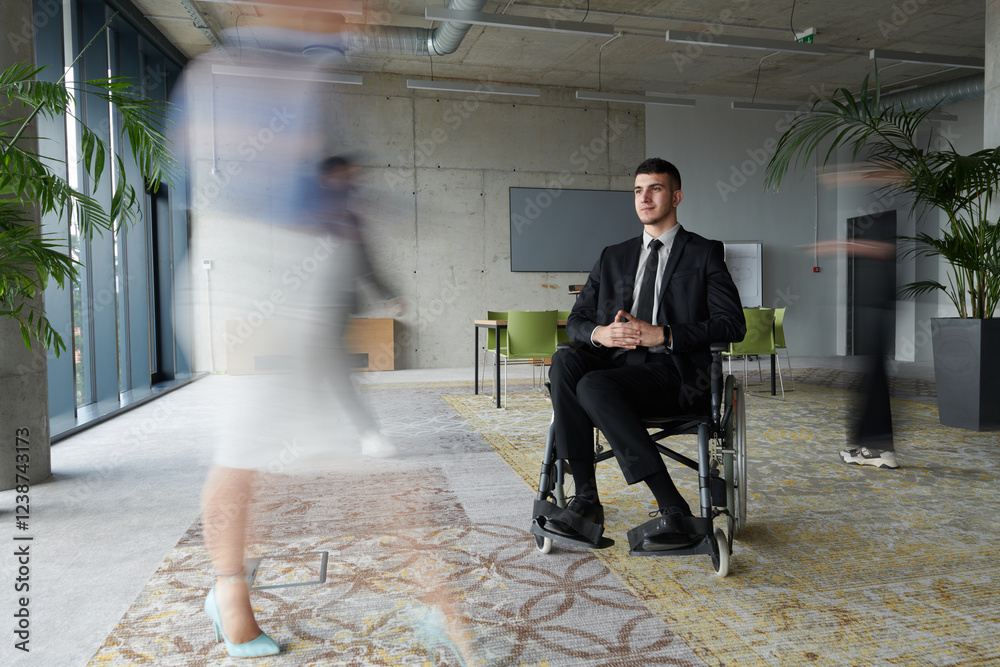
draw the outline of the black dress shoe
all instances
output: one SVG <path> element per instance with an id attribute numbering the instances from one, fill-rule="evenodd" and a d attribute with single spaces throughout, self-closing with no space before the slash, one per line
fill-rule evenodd
<path id="1" fill-rule="evenodd" d="M 669 506 L 660 508 L 651 515 L 660 514 L 673 523 L 675 530 L 668 529 L 664 532 L 646 537 L 642 543 L 642 550 L 647 551 L 662 551 L 676 549 L 691 546 L 699 540 L 701 536 L 687 532 L 683 522 L 683 518 L 694 516 L 687 506 Z"/>
<path id="2" fill-rule="evenodd" d="M 577 496 L 573 496 L 565 509 L 566 511 L 580 516 L 590 522 L 603 526 L 604 522 L 604 514 L 603 507 L 598 500 Z M 580 533 L 562 521 L 551 519 L 545 523 L 546 530 L 570 537 L 583 537 Z"/>

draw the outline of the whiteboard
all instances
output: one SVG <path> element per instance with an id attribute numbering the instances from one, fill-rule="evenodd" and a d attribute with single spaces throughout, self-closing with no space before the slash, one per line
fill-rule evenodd
<path id="1" fill-rule="evenodd" d="M 745 242 L 725 242 L 725 261 L 739 292 L 743 307 L 747 308 L 762 307 L 762 243 L 757 241 L 747 241 Z"/>

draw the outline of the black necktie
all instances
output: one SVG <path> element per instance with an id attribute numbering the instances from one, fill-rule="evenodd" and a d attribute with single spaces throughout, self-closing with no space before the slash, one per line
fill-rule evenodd
<path id="1" fill-rule="evenodd" d="M 659 249 L 663 244 L 659 239 L 653 239 L 649 245 L 650 252 L 644 267 L 635 315 L 637 319 L 653 324 L 653 312 L 655 285 L 658 267 Z"/>

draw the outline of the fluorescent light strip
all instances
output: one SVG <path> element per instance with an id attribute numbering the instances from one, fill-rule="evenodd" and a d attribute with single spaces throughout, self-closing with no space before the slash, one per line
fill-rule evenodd
<path id="1" fill-rule="evenodd" d="M 576 91 L 576 98 L 580 100 L 587 100 L 613 102 L 634 103 L 649 105 L 677 106 L 694 107 L 697 102 L 693 99 L 632 94 L 606 93 L 591 91 Z"/>
<path id="2" fill-rule="evenodd" d="M 425 18 L 429 20 L 508 28 L 517 28 L 550 32 L 610 37 L 615 34 L 613 26 L 561 20 L 540 19 L 525 17 L 500 15 L 435 7 L 426 7 L 425 12 Z"/>
<path id="3" fill-rule="evenodd" d="M 870 49 L 870 59 L 916 64 L 921 64 L 973 69 L 984 70 L 986 65 L 984 59 L 964 57 L 956 57 L 937 54 L 892 51 L 880 49 Z"/>
<path id="4" fill-rule="evenodd" d="M 931 113 L 927 115 L 927 120 L 945 122 L 955 122 L 959 120 L 959 117 L 957 115 L 951 114 L 944 112 L 936 111 Z"/>
<path id="5" fill-rule="evenodd" d="M 823 111 L 827 109 L 833 109 L 830 107 L 821 107 L 817 109 L 805 108 L 801 105 L 774 103 L 760 103 L 738 102 L 735 101 L 731 103 L 732 110 L 742 110 L 776 112 L 796 114 L 809 114 Z M 958 120 L 958 116 L 939 111 L 935 111 L 927 116 L 927 120 L 946 122 L 954 122 Z"/>
<path id="6" fill-rule="evenodd" d="M 199 2 L 208 2 L 226 4 L 246 5 L 266 7 L 275 7 L 283 9 L 300 9 L 309 11 L 333 13 L 347 15 L 364 15 L 362 3 L 357 0 L 341 0 L 323 7 L 284 3 L 279 1 L 270 2 L 265 0 L 199 0 Z"/>
<path id="7" fill-rule="evenodd" d="M 486 94 L 506 95 L 530 97 L 540 97 L 540 90 L 536 88 L 494 85 L 487 83 L 481 83 L 477 84 L 456 82 L 419 80 L 407 79 L 407 88 L 414 89 L 470 93 L 488 95 Z"/>
<path id="8" fill-rule="evenodd" d="M 340 74 L 330 72 L 267 68 L 224 65 L 212 65 L 212 74 L 223 75 L 310 81 L 325 83 L 331 83 L 357 85 L 363 85 L 363 77 L 359 75 Z"/>
<path id="9" fill-rule="evenodd" d="M 741 25 L 730 22 L 724 22 L 720 20 L 710 21 L 688 18 L 681 18 L 670 16 L 628 13 L 603 10 L 592 8 L 580 7 L 557 6 L 541 4 L 522 4 L 517 6 L 522 10 L 556 10 L 564 12 L 572 12 L 596 15 L 605 15 L 628 19 L 665 21 L 690 25 L 701 25 L 711 27 L 725 27 L 758 31 L 763 32 L 788 33 L 788 27 L 777 27 L 773 28 L 758 26 Z"/>
<path id="10" fill-rule="evenodd" d="M 764 50 L 814 55 L 826 55 L 828 50 L 825 46 L 778 40 L 752 38 L 724 35 L 715 35 L 705 32 L 700 33 L 674 30 L 668 30 L 666 34 L 666 41 L 700 45 Z"/>
<path id="11" fill-rule="evenodd" d="M 775 103 L 765 103 L 737 102 L 735 101 L 731 103 L 732 110 L 743 110 L 794 113 L 800 114 L 812 112 L 808 109 L 803 109 L 802 105 Z"/>

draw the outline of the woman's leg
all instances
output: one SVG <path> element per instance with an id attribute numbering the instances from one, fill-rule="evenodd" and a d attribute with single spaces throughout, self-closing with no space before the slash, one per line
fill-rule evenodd
<path id="1" fill-rule="evenodd" d="M 202 508 L 205 541 L 214 567 L 218 575 L 215 592 L 224 632 L 231 643 L 240 644 L 253 640 L 262 633 L 254 617 L 249 597 L 249 589 L 245 579 L 243 569 L 249 508 L 252 498 L 254 471 L 215 466 L 210 470 L 202 493 Z"/>

